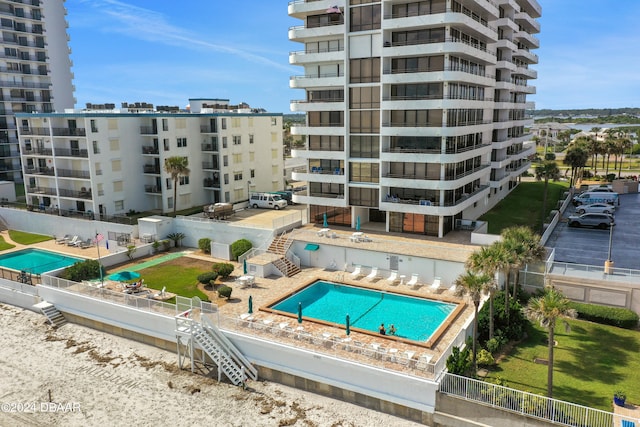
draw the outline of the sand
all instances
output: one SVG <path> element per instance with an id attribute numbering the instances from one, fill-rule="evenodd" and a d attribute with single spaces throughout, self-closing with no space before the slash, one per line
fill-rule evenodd
<path id="1" fill-rule="evenodd" d="M 247 390 L 210 378 L 177 369 L 177 354 L 74 324 L 67 324 L 56 330 L 51 328 L 39 314 L 6 305 L 0 305 L 0 426 L 201 426 L 415 426 L 419 424 L 354 405 L 266 381 L 249 381 Z"/>

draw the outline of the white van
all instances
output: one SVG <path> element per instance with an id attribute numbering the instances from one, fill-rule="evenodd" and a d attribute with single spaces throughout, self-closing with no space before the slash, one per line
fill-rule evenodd
<path id="1" fill-rule="evenodd" d="M 254 208 L 270 208 L 278 210 L 286 208 L 287 204 L 287 201 L 281 198 L 281 196 L 277 194 L 263 193 L 252 193 L 250 200 L 250 206 Z"/>
<path id="2" fill-rule="evenodd" d="M 592 191 L 588 191 L 573 197 L 572 201 L 574 206 L 585 205 L 596 203 L 605 203 L 613 205 L 619 205 L 619 197 L 618 193 L 607 192 L 597 191 L 599 192 Z"/>

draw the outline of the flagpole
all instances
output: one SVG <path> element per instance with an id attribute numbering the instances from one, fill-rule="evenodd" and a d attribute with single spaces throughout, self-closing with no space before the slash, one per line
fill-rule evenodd
<path id="1" fill-rule="evenodd" d="M 104 287 L 103 274 L 101 262 L 99 246 L 99 242 L 97 230 L 96 231 L 96 242 L 98 258 L 100 275 L 101 287 Z"/>

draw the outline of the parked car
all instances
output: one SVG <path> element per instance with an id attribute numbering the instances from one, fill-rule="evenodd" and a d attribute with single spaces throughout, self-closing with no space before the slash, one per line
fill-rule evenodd
<path id="1" fill-rule="evenodd" d="M 603 213 L 587 213 L 577 216 L 569 216 L 568 223 L 570 227 L 595 227 L 605 229 L 615 224 L 613 216 Z"/>
<path id="2" fill-rule="evenodd" d="M 619 205 L 619 197 L 618 193 L 612 192 L 596 192 L 591 191 L 582 193 L 573 197 L 572 202 L 574 206 L 585 205 L 597 203 L 604 203 L 614 205 Z"/>
<path id="3" fill-rule="evenodd" d="M 607 192 L 612 193 L 614 192 L 612 188 L 608 186 L 599 186 L 589 190 L 589 191 L 594 192 Z"/>
<path id="4" fill-rule="evenodd" d="M 606 214 L 613 215 L 615 210 L 615 206 L 605 203 L 592 203 L 594 204 L 583 205 L 576 207 L 576 213 L 581 215 L 587 213 L 602 213 Z"/>

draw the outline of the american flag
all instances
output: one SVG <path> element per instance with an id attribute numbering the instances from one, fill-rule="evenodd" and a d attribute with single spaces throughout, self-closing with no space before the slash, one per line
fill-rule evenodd
<path id="1" fill-rule="evenodd" d="M 103 235 L 99 233 L 100 234 L 96 234 L 96 241 L 99 242 L 104 239 L 104 236 Z"/>
<path id="2" fill-rule="evenodd" d="M 335 6 L 332 6 L 326 10 L 326 13 L 337 13 L 342 14 L 342 11 L 337 5 L 333 5 Z"/>

